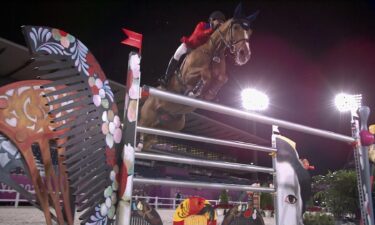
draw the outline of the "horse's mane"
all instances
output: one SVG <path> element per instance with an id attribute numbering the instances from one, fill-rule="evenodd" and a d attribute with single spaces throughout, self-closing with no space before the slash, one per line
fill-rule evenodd
<path id="1" fill-rule="evenodd" d="M 220 35 L 226 35 L 224 33 L 229 29 L 231 24 L 233 20 L 233 18 L 231 18 L 226 21 L 217 29 L 211 34 L 211 38 L 215 40 L 215 39 L 220 38 Z M 220 33 L 221 31 L 221 34 Z"/>

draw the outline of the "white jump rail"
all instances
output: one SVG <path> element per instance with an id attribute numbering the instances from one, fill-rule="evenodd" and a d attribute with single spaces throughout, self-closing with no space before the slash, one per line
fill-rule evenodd
<path id="1" fill-rule="evenodd" d="M 135 177 L 137 178 L 133 178 L 133 182 L 139 184 L 157 185 L 172 186 L 184 187 L 193 188 L 201 188 L 203 187 L 209 189 L 224 189 L 242 191 L 264 192 L 270 193 L 275 192 L 275 188 L 259 187 L 255 187 L 247 185 L 230 184 L 218 183 L 199 182 L 183 181 L 172 180 L 162 179 L 157 179 L 141 178 Z"/>
<path id="2" fill-rule="evenodd" d="M 250 165 L 236 163 L 232 163 L 220 161 L 203 160 L 192 158 L 179 157 L 163 155 L 160 155 L 148 153 L 135 152 L 135 157 L 139 159 L 143 159 L 161 161 L 177 163 L 182 163 L 192 165 L 200 166 L 217 168 L 235 170 L 239 171 L 256 172 L 271 173 L 271 174 L 276 171 L 272 168 Z"/>
<path id="3" fill-rule="evenodd" d="M 217 139 L 194 135 L 176 132 L 173 132 L 165 130 L 150 128 L 145 127 L 137 126 L 137 131 L 140 132 L 148 134 L 152 134 L 162 136 L 182 139 L 213 144 L 225 146 L 234 147 L 245 149 L 260 151 L 267 152 L 274 152 L 278 151 L 275 148 L 267 147 L 262 146 L 248 143 L 232 141 L 228 140 Z"/>
<path id="4" fill-rule="evenodd" d="M 154 206 L 155 209 L 164 208 L 169 208 L 176 209 L 176 208 L 179 204 L 181 202 L 187 198 L 195 195 L 189 195 L 185 196 L 182 198 L 170 198 L 162 197 L 154 196 L 156 197 L 148 196 L 140 196 L 136 195 L 132 197 L 135 200 L 140 199 L 146 201 L 149 205 Z M 228 201 L 228 204 L 235 205 L 239 205 L 248 204 L 248 202 L 238 201 Z M 219 204 L 221 200 L 205 199 L 210 203 L 215 206 Z M 165 203 L 166 201 L 171 203 Z"/>
<path id="5" fill-rule="evenodd" d="M 356 142 L 354 141 L 356 140 L 352 137 L 320 129 L 314 128 L 299 124 L 277 119 L 270 117 L 251 112 L 235 109 L 225 106 L 217 104 L 180 95 L 147 86 L 143 86 L 143 91 L 147 92 L 151 95 L 166 101 L 185 105 L 206 110 L 211 111 L 231 116 L 254 121 L 271 125 L 274 125 L 292 130 L 298 131 L 309 134 L 315 135 L 332 139 L 339 141 L 350 143 Z"/>

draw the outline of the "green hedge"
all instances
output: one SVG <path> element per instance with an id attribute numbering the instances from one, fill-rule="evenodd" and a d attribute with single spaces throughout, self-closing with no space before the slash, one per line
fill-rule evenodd
<path id="1" fill-rule="evenodd" d="M 335 223 L 334 217 L 331 215 L 326 214 L 322 213 L 313 213 L 315 214 L 309 213 L 305 213 L 304 216 L 304 225 L 334 225 Z"/>

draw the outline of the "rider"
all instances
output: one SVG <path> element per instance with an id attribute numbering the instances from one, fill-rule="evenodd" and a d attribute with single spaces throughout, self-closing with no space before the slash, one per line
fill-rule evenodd
<path id="1" fill-rule="evenodd" d="M 195 28 L 194 32 L 188 37 L 185 36 L 180 39 L 182 43 L 178 48 L 171 59 L 168 65 L 165 75 L 163 77 L 159 78 L 158 82 L 164 87 L 166 87 L 170 79 L 178 67 L 181 56 L 187 53 L 205 43 L 213 32 L 215 30 L 226 20 L 224 14 L 220 11 L 215 11 L 210 14 L 209 18 L 208 23 L 204 22 L 199 22 Z"/>

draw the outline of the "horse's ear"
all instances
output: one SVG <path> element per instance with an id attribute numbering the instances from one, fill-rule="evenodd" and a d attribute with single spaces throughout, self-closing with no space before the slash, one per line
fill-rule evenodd
<path id="1" fill-rule="evenodd" d="M 246 18 L 250 23 L 254 21 L 258 15 L 260 11 L 258 9 L 257 11 L 249 16 L 246 17 Z"/>
<path id="2" fill-rule="evenodd" d="M 241 18 L 242 14 L 242 2 L 240 2 L 235 9 L 234 13 L 233 18 Z"/>

